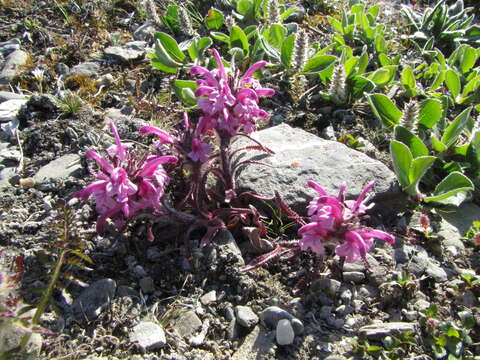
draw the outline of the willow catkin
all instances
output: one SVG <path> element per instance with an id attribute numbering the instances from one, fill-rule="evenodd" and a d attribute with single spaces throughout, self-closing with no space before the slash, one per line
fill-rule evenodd
<path id="1" fill-rule="evenodd" d="M 337 104 L 343 104 L 347 102 L 347 85 L 345 72 L 343 64 L 337 64 L 334 68 L 329 89 L 329 94 L 333 102 Z"/>
<path id="2" fill-rule="evenodd" d="M 304 30 L 300 30 L 297 35 L 295 39 L 294 51 L 292 65 L 293 63 L 292 69 L 294 73 L 301 71 L 305 65 L 307 58 L 307 52 L 309 44 L 308 43 L 308 36 Z"/>

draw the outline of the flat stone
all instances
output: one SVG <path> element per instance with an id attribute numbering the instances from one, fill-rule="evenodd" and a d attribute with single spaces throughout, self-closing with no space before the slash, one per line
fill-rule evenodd
<path id="1" fill-rule="evenodd" d="M 19 73 L 21 66 L 25 65 L 28 59 L 28 54 L 21 50 L 16 50 L 6 57 L 2 70 L 0 72 L 0 85 L 5 85 L 11 82 Z"/>
<path id="2" fill-rule="evenodd" d="M 30 333 L 31 335 L 25 348 L 26 355 L 21 357 L 23 359 L 31 359 L 29 360 L 39 359 L 39 357 L 42 345 L 42 338 L 40 334 L 36 333 L 32 333 L 28 330 L 22 327 L 11 324 L 7 321 L 8 322 L 0 322 L 0 354 L 5 354 L 10 351 L 18 347 L 22 340 L 25 335 Z M 9 357 L 5 357 L 5 359 L 10 359 Z"/>
<path id="3" fill-rule="evenodd" d="M 164 330 L 159 324 L 149 321 L 145 321 L 140 323 L 133 328 L 130 334 L 130 341 L 137 341 L 141 348 L 147 351 L 154 350 L 163 347 L 166 343 L 166 338 Z"/>
<path id="4" fill-rule="evenodd" d="M 444 221 L 448 222 L 451 225 L 456 228 L 459 237 L 463 236 L 471 228 L 472 222 L 480 220 L 480 208 L 478 205 L 471 203 L 464 203 L 455 209 L 455 211 L 445 211 L 437 210 L 437 211 Z"/>
<path id="5" fill-rule="evenodd" d="M 440 282 L 445 282 L 448 280 L 448 276 L 445 270 L 441 267 L 430 260 L 427 264 L 425 271 L 427 275 L 431 276 L 435 281 Z"/>
<path id="6" fill-rule="evenodd" d="M 276 329 L 276 340 L 278 344 L 282 346 L 286 345 L 290 345 L 293 343 L 295 336 L 292 325 L 288 319 L 283 319 L 278 322 Z"/>
<path id="7" fill-rule="evenodd" d="M 100 66 L 98 63 L 94 62 L 85 62 L 74 66 L 69 72 L 68 75 L 72 76 L 73 75 L 84 75 L 90 77 L 97 77 L 100 71 Z"/>
<path id="8" fill-rule="evenodd" d="M 106 57 L 110 58 L 120 63 L 127 63 L 139 61 L 143 59 L 146 53 L 145 49 L 146 43 L 142 41 L 136 41 L 130 42 L 122 46 L 111 46 L 104 49 L 104 53 Z"/>
<path id="9" fill-rule="evenodd" d="M 185 338 L 188 338 L 201 328 L 203 322 L 199 318 L 194 311 L 190 310 L 179 315 L 179 317 L 175 320 L 174 325 L 175 330 L 179 333 L 179 335 Z"/>
<path id="10" fill-rule="evenodd" d="M 134 31 L 133 36 L 134 40 L 149 42 L 153 40 L 154 36 L 154 35 L 157 30 L 155 26 L 149 22 L 146 22 L 140 26 Z"/>
<path id="11" fill-rule="evenodd" d="M 362 283 L 365 279 L 365 275 L 363 272 L 359 272 L 353 271 L 351 272 L 344 272 L 343 275 L 343 280 L 347 282 L 350 282 L 358 284 L 358 283 Z"/>
<path id="12" fill-rule="evenodd" d="M 93 283 L 85 289 L 82 292 L 79 297 L 75 299 L 72 305 L 72 311 L 77 321 L 81 322 L 88 321 L 92 321 L 96 319 L 102 310 L 103 311 L 115 296 L 116 288 L 116 284 L 114 280 L 106 278 L 97 281 Z"/>
<path id="13" fill-rule="evenodd" d="M 17 118 L 18 113 L 21 107 L 29 101 L 25 99 L 9 99 L 11 100 L 7 100 L 0 103 L 0 122 L 8 122 L 15 121 Z"/>
<path id="14" fill-rule="evenodd" d="M 205 306 L 210 304 L 216 302 L 217 299 L 215 290 L 213 290 L 205 294 L 200 298 L 200 302 Z"/>
<path id="15" fill-rule="evenodd" d="M 231 360 L 261 360 L 271 358 L 270 351 L 274 346 L 274 332 L 267 333 L 264 328 L 260 326 L 256 326 L 246 337 L 238 349 L 232 356 Z"/>
<path id="16" fill-rule="evenodd" d="M 78 172 L 82 170 L 82 166 L 80 160 L 80 156 L 76 154 L 67 154 L 52 161 L 46 165 L 40 168 L 38 172 L 34 175 L 34 179 L 37 184 L 44 183 L 50 181 L 55 181 L 68 178 L 70 176 L 74 176 Z"/>
<path id="17" fill-rule="evenodd" d="M 365 267 L 364 263 L 360 260 L 355 261 L 357 262 L 344 262 L 343 269 L 344 272 L 361 272 L 365 271 Z"/>
<path id="18" fill-rule="evenodd" d="M 19 50 L 20 48 L 21 43 L 19 39 L 13 39 L 11 40 L 3 42 L 0 42 L 0 52 L 3 56 L 7 56 L 8 55 L 14 51 Z"/>
<path id="19" fill-rule="evenodd" d="M 244 306 L 240 306 L 240 305 L 235 307 L 235 310 L 236 318 L 239 324 L 244 327 L 249 328 L 253 327 L 255 325 L 259 322 L 259 320 L 258 316 L 254 313 L 250 307 Z"/>
<path id="20" fill-rule="evenodd" d="M 338 142 L 331 141 L 322 139 L 301 129 L 284 124 L 253 133 L 252 137 L 276 153 L 272 157 L 257 151 L 247 151 L 240 154 L 241 160 L 254 160 L 263 162 L 271 166 L 264 166 L 253 164 L 245 166 L 239 173 L 237 181 L 239 189 L 256 192 L 266 196 L 273 196 L 275 191 L 279 192 L 287 204 L 302 215 L 306 213 L 306 207 L 313 197 L 319 195 L 306 185 L 308 180 L 314 180 L 319 184 L 330 194 L 336 195 L 340 184 L 347 183 L 346 197 L 349 199 L 357 197 L 368 182 L 375 180 L 375 190 L 377 194 L 385 194 L 395 187 L 396 175 L 379 161 L 371 158 Z M 246 141 L 238 141 L 238 146 L 246 146 Z"/>
<path id="21" fill-rule="evenodd" d="M 370 325 L 364 326 L 359 329 L 359 333 L 371 339 L 380 339 L 387 335 L 391 335 L 395 333 L 409 331 L 416 331 L 416 323 L 396 322 L 391 322 L 389 323 L 372 324 Z"/>
<path id="22" fill-rule="evenodd" d="M 13 185 L 10 182 L 11 179 L 18 175 L 16 169 L 16 167 L 5 167 L 4 169 L 0 170 L 0 190 L 4 189 L 9 187 Z"/>
<path id="23" fill-rule="evenodd" d="M 291 320 L 290 321 L 296 335 L 302 334 L 304 330 L 304 326 L 302 322 L 297 318 L 288 312 L 276 306 L 268 307 L 260 313 L 260 317 L 261 321 L 267 328 L 274 329 L 276 328 L 279 321 L 283 319 Z"/>
<path id="24" fill-rule="evenodd" d="M 0 103 L 2 103 L 9 100 L 27 100 L 28 98 L 28 96 L 11 92 L 7 91 L 0 91 Z"/>

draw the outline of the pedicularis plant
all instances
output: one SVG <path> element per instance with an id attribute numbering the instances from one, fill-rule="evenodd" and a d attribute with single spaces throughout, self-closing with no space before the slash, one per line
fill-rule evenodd
<path id="1" fill-rule="evenodd" d="M 186 112 L 181 128 L 173 135 L 153 126 L 144 126 L 139 130 L 142 135 L 155 134 L 159 139 L 155 152 L 139 154 L 131 144 L 122 142 L 114 123 L 109 123 L 116 143 L 108 148 L 105 157 L 91 150 L 87 151 L 87 157 L 96 161 L 98 165 L 97 180 L 75 195 L 86 202 L 91 195 L 96 200 L 96 209 L 100 216 L 97 221 L 97 231 L 103 233 L 107 219 L 111 219 L 119 230 L 123 230 L 130 221 L 137 217 L 146 215 L 150 222 L 173 221 L 188 227 L 184 239 L 188 250 L 191 231 L 200 228 L 207 230 L 200 244 L 207 244 L 219 229 L 240 224 L 253 224 L 258 227 L 260 236 L 264 236 L 266 232 L 258 211 L 253 205 L 243 202 L 250 196 L 265 199 L 261 195 L 249 192 L 239 192 L 235 180 L 239 167 L 256 162 L 248 160 L 241 161 L 236 154 L 243 150 L 257 150 L 272 154 L 272 152 L 248 136 L 256 127 L 258 121 L 268 119 L 268 113 L 259 106 L 260 98 L 272 96 L 275 90 L 263 87 L 253 74 L 266 65 L 265 61 L 256 62 L 241 76 L 239 69 L 227 68 L 217 50 L 211 50 L 218 66 L 213 71 L 200 66 L 193 66 L 190 70 L 190 75 L 197 77 L 194 95 L 198 107 L 202 113 L 197 122 L 191 122 Z M 348 201 L 344 199 L 345 185 L 341 185 L 339 197 L 328 196 L 318 183 L 311 181 L 307 184 L 320 194 L 308 206 L 309 223 L 288 208 L 277 193 L 276 200 L 288 216 L 298 222 L 301 241 L 277 242 L 275 250 L 258 259 L 244 270 L 252 269 L 279 255 L 294 255 L 310 249 L 322 260 L 325 246 L 336 244 L 336 253 L 348 261 L 364 258 L 376 237 L 391 243 L 395 240 L 390 234 L 363 226 L 360 221 L 371 206 L 365 206 L 366 196 L 374 184 L 368 184 L 356 201 Z M 169 172 L 173 166 L 182 166 L 188 173 L 184 194 L 176 206 L 170 205 L 171 199 L 165 195 L 165 187 L 169 181 Z M 232 150 L 232 141 L 239 136 L 245 136 L 256 144 Z M 207 186 L 208 175 L 216 176 L 218 180 L 214 186 Z M 154 238 L 151 225 L 147 233 L 150 240 Z"/>

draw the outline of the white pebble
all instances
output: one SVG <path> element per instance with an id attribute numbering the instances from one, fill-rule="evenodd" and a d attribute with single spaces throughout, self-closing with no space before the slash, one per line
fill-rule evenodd
<path id="1" fill-rule="evenodd" d="M 293 343 L 295 335 L 290 321 L 287 319 L 283 319 L 278 322 L 276 329 L 276 339 L 278 344 L 281 345 L 289 345 Z"/>

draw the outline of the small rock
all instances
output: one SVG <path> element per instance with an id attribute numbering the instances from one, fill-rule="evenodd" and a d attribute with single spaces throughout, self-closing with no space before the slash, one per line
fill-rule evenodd
<path id="1" fill-rule="evenodd" d="M 249 328 L 253 327 L 255 325 L 259 322 L 259 320 L 258 316 L 254 313 L 250 307 L 244 306 L 236 306 L 235 309 L 236 318 L 239 324 L 244 327 Z"/>
<path id="2" fill-rule="evenodd" d="M 200 302 L 205 306 L 210 304 L 216 302 L 217 297 L 216 296 L 216 291 L 214 290 L 211 291 L 205 294 L 200 298 Z"/>
<path id="3" fill-rule="evenodd" d="M 28 97 L 25 95 L 15 93 L 6 91 L 0 91 L 0 103 L 2 103 L 9 100 L 27 100 Z"/>
<path id="4" fill-rule="evenodd" d="M 97 86 L 103 86 L 108 87 L 114 83 L 115 81 L 112 74 L 108 73 L 100 77 L 96 82 Z"/>
<path id="5" fill-rule="evenodd" d="M 11 82 L 19 73 L 21 67 L 26 64 L 28 58 L 28 54 L 21 50 L 15 50 L 6 58 L 2 69 L 0 72 L 0 85 L 5 85 Z"/>
<path id="6" fill-rule="evenodd" d="M 114 298 L 116 290 L 116 284 L 114 280 L 106 278 L 107 279 L 102 279 L 95 282 L 82 291 L 79 297 L 75 299 L 72 305 L 72 311 L 77 321 L 81 322 L 88 321 L 92 321 L 96 319 L 102 310 L 103 310 L 109 305 L 110 301 Z"/>
<path id="7" fill-rule="evenodd" d="M 348 282 L 357 283 L 357 284 L 363 282 L 365 278 L 365 274 L 361 272 L 345 272 L 344 271 L 343 276 L 344 281 Z"/>
<path id="8" fill-rule="evenodd" d="M 32 333 L 28 330 L 23 327 L 14 325 L 8 322 L 0 323 L 0 354 L 5 355 L 5 359 L 12 359 L 16 357 L 10 358 L 7 353 L 19 346 L 23 338 L 26 334 L 31 333 L 31 335 L 25 348 L 26 356 L 20 358 L 33 360 L 35 359 L 39 359 L 39 357 L 42 345 L 42 338 L 40 334 L 36 333 Z"/>
<path id="9" fill-rule="evenodd" d="M 67 75 L 69 74 L 70 70 L 70 69 L 66 64 L 62 63 L 57 63 L 55 67 L 55 72 L 56 70 L 57 74 L 66 76 Z"/>
<path id="10" fill-rule="evenodd" d="M 288 312 L 276 306 L 268 307 L 260 313 L 260 318 L 262 322 L 266 327 L 271 329 L 275 329 L 277 325 L 280 320 L 285 319 L 290 320 L 292 326 L 296 335 L 302 334 L 304 330 L 304 326 L 302 322 L 297 318 L 292 315 Z"/>
<path id="11" fill-rule="evenodd" d="M 74 176 L 82 170 L 82 166 L 80 160 L 80 156 L 76 154 L 67 154 L 52 161 L 46 165 L 40 168 L 38 172 L 34 175 L 34 179 L 37 184 L 39 184 L 51 181 L 56 181 L 67 178 L 70 176 Z"/>
<path id="12" fill-rule="evenodd" d="M 7 167 L 1 170 L 0 171 L 0 190 L 8 187 L 12 186 L 11 180 L 15 178 L 17 175 L 16 167 Z"/>
<path id="13" fill-rule="evenodd" d="M 276 329 L 276 340 L 279 345 L 289 345 L 293 343 L 295 336 L 292 326 L 289 320 L 287 319 L 283 319 L 278 322 Z"/>
<path id="14" fill-rule="evenodd" d="M 16 163 L 20 161 L 22 155 L 21 155 L 20 151 L 9 148 L 0 151 L 0 162 L 8 161 L 12 161 Z"/>
<path id="15" fill-rule="evenodd" d="M 194 311 L 190 310 L 181 314 L 175 321 L 174 326 L 175 330 L 179 333 L 179 335 L 185 338 L 188 338 L 201 328 L 202 324 L 201 320 L 198 317 Z"/>
<path id="16" fill-rule="evenodd" d="M 462 299 L 462 303 L 465 307 L 470 308 L 476 307 L 478 306 L 478 302 L 476 297 L 474 293 L 470 290 L 467 290 L 463 295 Z"/>
<path id="17" fill-rule="evenodd" d="M 427 301 L 422 299 L 420 299 L 416 301 L 413 307 L 418 311 L 422 311 L 427 310 L 430 306 L 430 302 Z"/>
<path id="18" fill-rule="evenodd" d="M 8 41 L 2 42 L 0 42 L 0 53 L 4 56 L 6 56 L 15 51 L 20 49 L 20 40 L 16 39 L 13 39 Z"/>
<path id="19" fill-rule="evenodd" d="M 220 253 L 231 254 L 235 257 L 237 262 L 239 266 L 244 266 L 245 264 L 242 254 L 232 234 L 228 230 L 222 229 L 217 232 L 212 242 L 218 246 Z"/>
<path id="20" fill-rule="evenodd" d="M 270 357 L 270 352 L 274 345 L 274 332 L 266 333 L 262 326 L 256 326 L 246 337 L 235 353 L 232 355 L 231 360 L 260 360 L 265 359 Z"/>
<path id="21" fill-rule="evenodd" d="M 427 264 L 425 271 L 427 275 L 431 276 L 435 281 L 440 282 L 445 282 L 448 280 L 448 276 L 445 270 L 438 265 L 434 263 L 433 263 L 431 259 Z"/>
<path id="22" fill-rule="evenodd" d="M 340 295 L 340 299 L 341 299 L 343 304 L 346 305 L 350 304 L 351 300 L 352 302 L 353 295 L 351 290 L 347 288 L 347 289 L 342 290 Z"/>
<path id="23" fill-rule="evenodd" d="M 120 286 L 119 286 L 116 292 L 116 297 L 118 298 L 123 297 L 136 298 L 140 299 L 140 296 L 138 292 L 131 287 L 130 286 L 122 285 Z"/>
<path id="24" fill-rule="evenodd" d="M 152 277 L 145 277 L 141 279 L 139 283 L 141 288 L 142 292 L 146 294 L 152 294 L 155 290 L 155 286 L 154 281 Z"/>
<path id="25" fill-rule="evenodd" d="M 7 100 L 0 103 L 0 122 L 11 122 L 16 120 L 19 111 L 22 106 L 27 103 L 28 100 L 24 99 L 9 99 L 11 100 Z"/>
<path id="26" fill-rule="evenodd" d="M 122 64 L 125 63 L 135 62 L 140 60 L 144 58 L 146 52 L 145 51 L 146 43 L 143 41 L 135 41 L 133 42 L 129 42 L 122 46 L 113 46 L 107 47 L 104 51 L 105 56 L 114 60 Z"/>
<path id="27" fill-rule="evenodd" d="M 130 335 L 130 341 L 137 341 L 142 349 L 149 351 L 157 349 L 163 347 L 166 343 L 166 338 L 165 333 L 163 329 L 160 325 L 153 322 L 146 321 L 140 323 L 134 327 L 133 326 L 132 332 Z"/>
<path id="28" fill-rule="evenodd" d="M 339 291 L 341 286 L 341 282 L 338 281 L 333 279 L 319 279 L 315 281 L 314 281 L 311 286 L 312 290 L 316 291 L 316 292 L 320 291 L 325 293 L 327 296 L 332 297 L 332 298 L 336 296 Z"/>
<path id="29" fill-rule="evenodd" d="M 100 71 L 100 66 L 98 63 L 94 62 L 85 62 L 75 66 L 70 70 L 68 74 L 69 76 L 78 75 L 84 75 L 90 77 L 97 77 Z"/>
<path id="30" fill-rule="evenodd" d="M 157 31 L 154 25 L 149 22 L 146 22 L 140 26 L 135 30 L 133 34 L 133 38 L 138 41 L 144 41 L 149 43 L 153 40 L 155 32 Z"/>
<path id="31" fill-rule="evenodd" d="M 412 331 L 416 331 L 416 323 L 394 322 L 388 323 L 381 323 L 368 325 L 363 327 L 359 329 L 359 333 L 371 339 L 380 339 L 385 336 L 393 334 L 399 332 Z"/>
<path id="32" fill-rule="evenodd" d="M 321 137 L 327 140 L 335 141 L 337 140 L 333 126 L 327 126 L 327 127 L 323 129 L 321 133 Z"/>
<path id="33" fill-rule="evenodd" d="M 358 261 L 356 262 L 344 262 L 343 268 L 343 272 L 364 272 L 365 270 L 365 266 L 362 262 Z"/>

